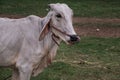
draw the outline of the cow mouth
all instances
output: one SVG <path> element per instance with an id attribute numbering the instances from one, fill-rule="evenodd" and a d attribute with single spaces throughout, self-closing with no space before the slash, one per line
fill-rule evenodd
<path id="1" fill-rule="evenodd" d="M 61 44 L 57 41 L 60 39 L 64 42 L 69 45 L 72 45 L 80 41 L 80 37 L 77 35 L 67 35 L 69 38 L 69 40 L 64 40 L 66 39 L 62 38 L 59 36 L 53 33 L 52 36 L 53 41 L 59 46 Z"/>

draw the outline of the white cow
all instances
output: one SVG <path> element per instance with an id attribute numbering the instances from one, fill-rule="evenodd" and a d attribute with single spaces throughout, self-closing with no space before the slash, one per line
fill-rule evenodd
<path id="1" fill-rule="evenodd" d="M 77 36 L 73 28 L 72 21 L 72 17 L 73 13 L 71 9 L 65 4 L 62 4 L 59 3 L 55 4 L 51 4 L 49 5 L 50 9 L 46 17 L 42 18 L 33 15 L 23 18 L 18 19 L 0 18 L 0 66 L 2 66 L 11 67 L 13 70 L 12 80 L 30 80 L 31 75 L 35 76 L 43 71 L 44 68 L 47 67 L 48 64 L 50 64 L 54 57 L 55 57 L 58 46 L 59 45 L 61 41 L 63 41 L 68 44 L 75 43 L 73 42 L 79 41 L 80 38 Z"/>

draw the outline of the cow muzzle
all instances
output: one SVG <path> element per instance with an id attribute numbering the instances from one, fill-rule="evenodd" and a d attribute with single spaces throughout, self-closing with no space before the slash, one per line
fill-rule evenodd
<path id="1" fill-rule="evenodd" d="M 71 45 L 72 44 L 76 42 L 79 42 L 80 41 L 80 37 L 77 35 L 70 35 L 70 40 L 68 41 Z"/>

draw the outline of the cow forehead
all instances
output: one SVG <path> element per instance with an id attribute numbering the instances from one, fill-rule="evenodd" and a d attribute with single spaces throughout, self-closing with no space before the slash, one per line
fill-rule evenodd
<path id="1" fill-rule="evenodd" d="M 73 13 L 72 9 L 70 8 L 69 7 L 67 4 L 60 4 L 58 3 L 54 5 L 54 10 L 58 13 L 63 13 L 61 14 L 71 16 Z"/>

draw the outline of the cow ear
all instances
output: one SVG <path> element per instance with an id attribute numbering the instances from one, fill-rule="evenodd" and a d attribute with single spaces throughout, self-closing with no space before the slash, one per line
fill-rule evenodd
<path id="1" fill-rule="evenodd" d="M 54 9 L 54 4 L 49 4 L 48 7 L 51 11 L 52 10 Z"/>
<path id="2" fill-rule="evenodd" d="M 44 38 L 48 33 L 50 30 L 50 20 L 51 22 L 50 18 L 46 23 L 41 31 L 39 38 L 39 40 L 40 42 L 43 38 L 44 40 Z"/>

